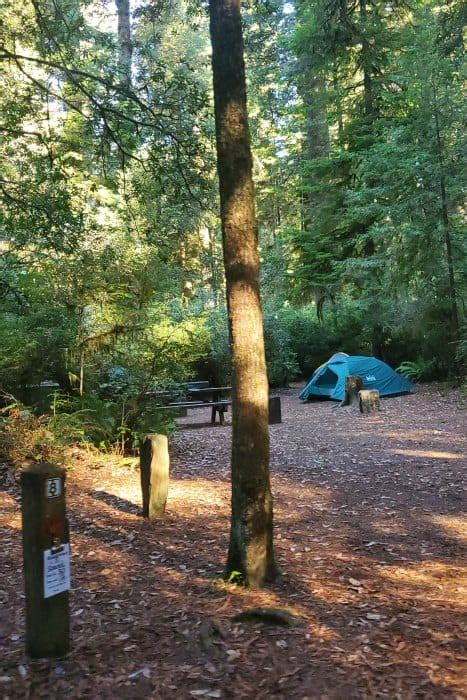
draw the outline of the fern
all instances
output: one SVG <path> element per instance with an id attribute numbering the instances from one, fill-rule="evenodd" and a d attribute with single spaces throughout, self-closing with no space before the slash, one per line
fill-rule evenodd
<path id="1" fill-rule="evenodd" d="M 416 361 L 405 361 L 395 369 L 406 378 L 418 381 L 427 376 L 434 365 L 435 361 L 433 360 L 424 360 L 420 359 Z"/>

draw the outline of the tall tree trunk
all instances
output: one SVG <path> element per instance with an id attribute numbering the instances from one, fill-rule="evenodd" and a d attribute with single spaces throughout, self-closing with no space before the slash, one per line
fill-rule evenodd
<path id="1" fill-rule="evenodd" d="M 216 256 L 216 229 L 213 227 L 208 227 L 209 253 L 209 259 L 211 271 L 211 287 L 213 294 L 213 298 L 215 307 L 219 306 L 219 298 L 220 284 L 218 272 L 218 266 Z"/>
<path id="2" fill-rule="evenodd" d="M 306 161 L 312 161 L 318 158 L 323 158 L 329 156 L 330 144 L 329 129 L 327 117 L 325 88 L 323 79 L 310 76 L 310 70 L 303 64 L 303 74 L 306 78 L 301 88 L 299 88 L 306 110 L 306 136 L 304 146 L 304 156 Z M 306 228 L 312 229 L 314 225 L 315 208 L 322 200 L 322 193 L 317 193 L 312 191 L 305 194 L 304 201 L 306 209 L 304 216 Z M 312 187 L 318 184 L 316 177 L 310 178 L 308 184 Z"/>
<path id="3" fill-rule="evenodd" d="M 249 586 L 259 586 L 274 577 L 275 569 L 273 550 L 273 507 L 269 473 L 268 390 L 265 358 L 262 314 L 259 286 L 259 260 L 252 174 L 252 161 L 247 113 L 243 41 L 239 0 L 210 0 L 210 22 L 216 127 L 217 155 L 230 339 L 233 369 L 232 506 L 230 540 L 226 570 L 226 577 L 237 571 Z"/>
<path id="4" fill-rule="evenodd" d="M 371 69 L 371 62 L 370 45 L 367 36 L 367 7 L 366 0 L 359 0 L 359 9 L 361 24 L 361 61 L 363 74 L 364 96 L 364 108 L 365 116 L 369 117 L 373 114 L 374 110 L 373 89 Z"/>
<path id="5" fill-rule="evenodd" d="M 339 142 L 342 142 L 344 130 L 343 119 L 342 101 L 339 92 L 339 82 L 338 71 L 336 66 L 334 66 L 333 71 L 332 84 L 333 82 L 333 91 L 334 93 L 333 98 L 335 103 L 337 115 L 337 120 L 338 134 Z"/>
<path id="6" fill-rule="evenodd" d="M 131 32 L 130 7 L 130 0 L 115 0 L 116 4 L 118 23 L 119 61 L 119 72 L 121 82 L 128 90 L 131 86 L 132 49 Z"/>
<path id="7" fill-rule="evenodd" d="M 436 145 L 437 154 L 439 169 L 439 181 L 441 201 L 441 221 L 445 241 L 446 259 L 448 269 L 449 287 L 449 293 L 451 305 L 451 312 L 453 327 L 456 339 L 458 340 L 460 336 L 459 329 L 459 315 L 458 311 L 453 259 L 447 198 L 443 158 L 443 147 L 440 130 L 436 89 L 433 84 L 434 108 L 434 114 Z"/>

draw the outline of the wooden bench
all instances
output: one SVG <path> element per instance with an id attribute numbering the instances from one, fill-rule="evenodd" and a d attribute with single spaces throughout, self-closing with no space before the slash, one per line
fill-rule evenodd
<path id="1" fill-rule="evenodd" d="M 199 401 L 182 401 L 169 403 L 164 406 L 159 406 L 157 410 L 166 409 L 186 409 L 184 410 L 211 407 L 211 423 L 216 424 L 216 414 L 219 413 L 219 422 L 222 426 L 224 423 L 224 415 L 228 408 L 231 404 L 231 400 L 221 400 L 216 402 L 208 401 L 203 402 Z"/>

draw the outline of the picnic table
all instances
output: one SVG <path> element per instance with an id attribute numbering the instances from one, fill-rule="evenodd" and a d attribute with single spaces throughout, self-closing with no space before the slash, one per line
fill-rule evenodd
<path id="1" fill-rule="evenodd" d="M 189 409 L 194 408 L 201 408 L 211 406 L 211 423 L 216 424 L 216 416 L 218 413 L 220 425 L 224 424 L 224 415 L 231 403 L 231 394 L 232 386 L 210 387 L 197 387 L 189 386 L 187 390 L 187 396 L 194 400 L 190 401 L 181 402 L 183 408 Z"/>
<path id="2" fill-rule="evenodd" d="M 207 382 L 193 382 L 187 384 L 185 388 L 185 398 L 174 401 L 172 401 L 159 408 L 167 408 L 187 410 L 192 409 L 211 407 L 211 424 L 216 424 L 216 415 L 219 414 L 219 424 L 224 425 L 224 415 L 228 408 L 232 403 L 231 396 L 232 386 L 221 386 L 215 387 L 209 386 Z M 282 423 L 280 397 L 276 396 L 269 396 L 269 424 Z"/>
<path id="3" fill-rule="evenodd" d="M 159 406 L 159 409 L 180 409 L 184 410 L 211 407 L 211 423 L 216 424 L 216 415 L 219 414 L 219 423 L 224 425 L 224 415 L 231 403 L 231 386 L 210 387 L 207 382 L 190 382 L 186 384 L 184 392 L 185 397 L 177 400 L 165 401 L 163 405 Z M 159 393 L 159 398 L 164 399 L 168 399 L 167 392 Z"/>
<path id="4" fill-rule="evenodd" d="M 188 396 L 195 398 L 199 398 L 203 401 L 208 402 L 215 402 L 230 396 L 233 387 L 229 386 L 214 387 L 208 386 L 206 387 L 189 387 L 187 392 Z"/>

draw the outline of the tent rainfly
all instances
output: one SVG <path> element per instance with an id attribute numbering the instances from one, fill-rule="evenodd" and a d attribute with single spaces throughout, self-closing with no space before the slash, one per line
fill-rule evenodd
<path id="1" fill-rule="evenodd" d="M 304 401 L 314 397 L 329 398 L 335 400 L 343 400 L 345 393 L 345 377 L 351 375 L 358 375 L 363 379 L 363 389 L 374 389 L 379 391 L 380 396 L 391 396 L 410 392 L 414 390 L 414 385 L 404 377 L 398 374 L 385 363 L 373 357 L 365 356 L 350 356 L 343 353 L 337 353 L 316 370 L 307 384 L 298 397 Z"/>

